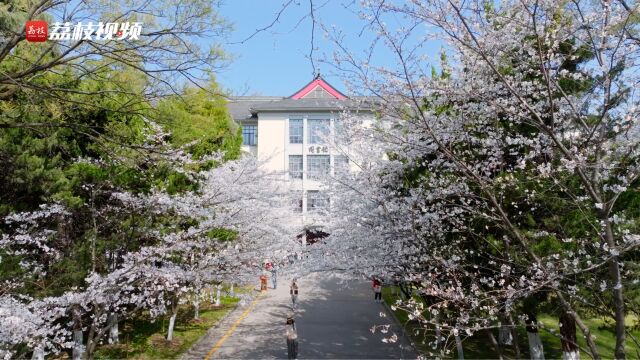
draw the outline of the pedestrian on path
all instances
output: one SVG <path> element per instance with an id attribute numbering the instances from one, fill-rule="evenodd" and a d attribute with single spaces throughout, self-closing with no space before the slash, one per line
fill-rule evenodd
<path id="1" fill-rule="evenodd" d="M 374 301 L 378 302 L 382 302 L 381 286 L 381 282 L 376 278 L 374 276 L 373 280 L 374 300 Z"/>
<path id="2" fill-rule="evenodd" d="M 296 309 L 298 297 L 298 287 L 297 280 L 298 279 L 294 278 L 290 286 L 290 293 L 292 301 L 292 309 Z"/>
<path id="3" fill-rule="evenodd" d="M 288 317 L 286 323 L 286 335 L 287 347 L 288 359 L 297 359 L 298 355 L 298 347 L 297 332 L 294 319 L 292 317 Z"/>
<path id="4" fill-rule="evenodd" d="M 271 276 L 273 288 L 275 290 L 277 286 L 277 272 L 278 268 L 277 263 L 274 263 L 271 268 Z"/>
<path id="5" fill-rule="evenodd" d="M 263 271 L 262 274 L 259 279 L 260 279 L 260 291 L 267 291 L 267 280 L 266 271 Z"/>

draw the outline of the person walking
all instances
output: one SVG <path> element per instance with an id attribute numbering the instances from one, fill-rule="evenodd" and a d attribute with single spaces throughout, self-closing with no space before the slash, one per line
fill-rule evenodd
<path id="1" fill-rule="evenodd" d="M 287 317 L 286 325 L 286 329 L 285 336 L 286 334 L 287 347 L 288 359 L 297 359 L 298 353 L 298 348 L 297 331 L 293 317 Z"/>
<path id="2" fill-rule="evenodd" d="M 273 263 L 271 267 L 271 278 L 274 291 L 275 290 L 277 286 L 277 272 L 278 268 L 277 263 Z"/>
<path id="3" fill-rule="evenodd" d="M 374 297 L 374 301 L 378 302 L 382 302 L 381 286 L 381 282 L 376 278 L 374 276 L 373 283 Z"/>
<path id="4" fill-rule="evenodd" d="M 290 293 L 292 301 L 292 309 L 296 309 L 298 297 L 298 287 L 297 280 L 298 279 L 294 278 L 290 286 Z"/>
<path id="5" fill-rule="evenodd" d="M 259 277 L 260 281 L 260 291 L 267 291 L 267 280 L 268 280 L 266 271 L 263 270 L 262 273 L 263 274 Z"/>

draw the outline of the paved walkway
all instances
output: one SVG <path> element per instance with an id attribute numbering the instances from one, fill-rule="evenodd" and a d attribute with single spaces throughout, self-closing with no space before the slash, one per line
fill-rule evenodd
<path id="1" fill-rule="evenodd" d="M 400 328 L 386 311 L 383 305 L 373 301 L 373 295 L 368 281 L 351 281 L 346 283 L 337 277 L 325 273 L 312 275 L 298 280 L 300 292 L 298 309 L 294 312 L 299 338 L 299 359 L 320 358 L 343 359 L 387 359 L 416 358 L 416 354 L 402 335 Z M 245 359 L 270 359 L 287 357 L 284 325 L 287 316 L 294 314 L 288 292 L 289 279 L 280 279 L 277 290 L 270 289 L 257 300 L 247 312 L 247 306 L 238 308 L 216 328 L 212 329 L 208 334 L 185 355 L 184 359 L 202 359 L 208 356 L 212 359 L 238 358 Z M 378 331 L 374 334 L 369 330 L 373 325 L 391 324 L 388 334 L 382 334 Z M 387 344 L 380 341 L 384 336 L 388 336 L 393 332 L 399 336 L 399 341 L 394 344 Z M 235 326 L 234 331 L 229 334 L 228 330 Z M 213 351 L 211 350 L 217 343 L 218 347 Z M 387 317 L 380 317 L 381 311 Z"/>

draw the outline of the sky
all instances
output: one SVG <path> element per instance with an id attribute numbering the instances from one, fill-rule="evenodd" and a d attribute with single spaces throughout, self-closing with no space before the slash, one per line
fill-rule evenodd
<path id="1" fill-rule="evenodd" d="M 311 43 L 312 22 L 309 15 L 310 1 L 314 3 L 316 22 L 339 29 L 346 35 L 343 45 L 358 54 L 370 47 L 372 35 L 368 32 L 362 32 L 364 22 L 358 18 L 359 0 L 292 0 L 272 27 L 259 33 L 255 30 L 269 26 L 276 18 L 278 13 L 289 0 L 227 0 L 219 10 L 220 14 L 233 24 L 234 30 L 226 41 L 221 44 L 227 53 L 231 54 L 234 58 L 227 68 L 217 74 L 217 81 L 234 95 L 261 95 L 290 96 L 313 79 L 313 67 L 309 58 Z M 335 48 L 332 42 L 325 38 L 323 29 L 316 25 L 314 39 L 314 57 L 317 69 L 327 81 L 341 91 L 347 92 L 339 72 L 331 65 L 318 63 L 320 59 L 330 59 Z M 381 49 L 376 54 L 375 62 L 388 66 L 393 64 L 395 60 L 391 54 Z M 252 38 L 239 43 L 254 34 Z M 437 52 L 437 47 L 430 50 Z"/>

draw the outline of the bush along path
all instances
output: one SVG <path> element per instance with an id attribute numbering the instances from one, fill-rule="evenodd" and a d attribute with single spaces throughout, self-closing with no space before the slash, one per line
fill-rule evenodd
<path id="1" fill-rule="evenodd" d="M 259 299 L 261 295 L 256 289 L 253 293 L 243 295 L 242 300 L 238 301 L 234 304 L 234 308 L 216 323 L 208 329 L 205 334 L 198 339 L 191 347 L 178 358 L 182 360 L 195 359 L 210 359 L 217 349 L 233 331 L 237 325 L 252 309 L 255 304 Z"/>
<path id="2" fill-rule="evenodd" d="M 385 286 L 383 290 L 383 299 L 397 320 L 405 330 L 406 335 L 418 352 L 428 357 L 444 356 L 446 358 L 488 359 L 507 358 L 518 358 L 515 353 L 513 340 L 508 344 L 499 343 L 500 336 L 497 329 L 480 332 L 471 336 L 460 336 L 462 348 L 462 354 L 458 353 L 453 339 L 444 335 L 443 343 L 436 345 L 435 339 L 436 329 L 432 327 L 426 327 L 418 321 L 410 318 L 408 312 L 393 305 L 401 298 L 401 291 L 393 286 Z M 544 357 L 548 359 L 554 359 L 563 357 L 559 320 L 553 313 L 552 308 L 547 311 L 538 315 L 538 330 L 543 346 Z M 615 332 L 611 323 L 598 317 L 585 318 L 586 324 L 592 329 L 597 346 L 607 358 L 614 358 Z M 516 328 L 518 347 L 522 358 L 532 358 L 527 341 L 527 331 L 524 323 L 520 323 Z M 585 352 L 586 346 L 584 336 L 579 336 L 576 341 L 582 350 L 580 356 L 584 358 L 589 358 L 589 354 Z M 640 357 L 640 349 L 633 344 L 628 344 L 626 349 L 632 358 Z M 634 329 L 629 333 L 636 338 L 640 337 L 640 331 Z M 629 325 L 635 323 L 636 319 L 630 315 L 628 321 Z M 418 302 L 422 302 L 421 298 L 414 294 L 413 299 Z M 499 341 L 494 343 L 491 337 Z"/>
<path id="3" fill-rule="evenodd" d="M 236 307 L 239 301 L 237 297 L 221 296 L 220 305 L 216 306 L 213 302 L 205 302 L 200 306 L 198 319 L 194 317 L 194 308 L 189 305 L 183 305 L 179 307 L 175 328 L 173 332 L 173 338 L 170 342 L 166 339 L 169 320 L 168 316 L 153 321 L 144 315 L 127 320 L 122 323 L 119 343 L 99 346 L 96 352 L 96 359 L 132 358 L 137 359 L 174 359 L 178 358 L 189 349 L 212 328 L 214 328 L 230 314 Z"/>

